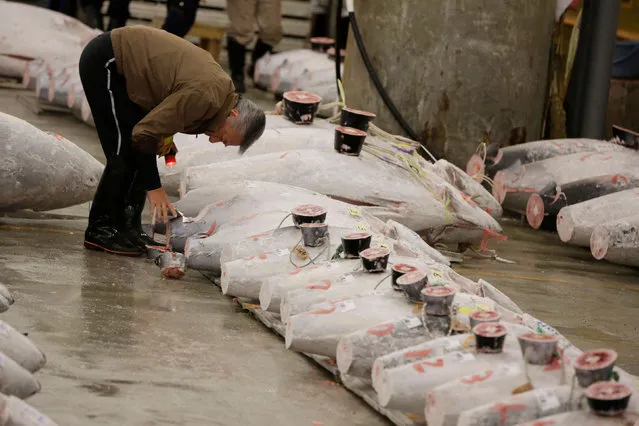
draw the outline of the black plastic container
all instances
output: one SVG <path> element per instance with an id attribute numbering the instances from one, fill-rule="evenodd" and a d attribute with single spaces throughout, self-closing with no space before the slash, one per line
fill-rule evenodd
<path id="1" fill-rule="evenodd" d="M 597 382 L 589 386 L 586 390 L 585 394 L 590 408 L 595 414 L 608 417 L 620 415 L 625 412 L 629 404 L 629 401 L 632 394 L 632 389 L 627 385 L 610 381 Z"/>
<path id="2" fill-rule="evenodd" d="M 576 359 L 574 363 L 575 374 L 579 384 L 582 388 L 586 388 L 596 382 L 609 380 L 617 359 L 617 354 L 614 350 L 608 349 L 596 349 L 585 352 Z"/>
<path id="3" fill-rule="evenodd" d="M 357 233 L 353 233 L 344 235 L 341 239 L 344 252 L 344 258 L 349 259 L 355 259 L 359 258 L 359 253 L 369 248 L 372 240 L 372 234 L 364 232 Z"/>
<path id="4" fill-rule="evenodd" d="M 456 293 L 455 289 L 445 286 L 436 286 L 432 287 L 426 287 L 421 292 L 421 296 L 424 303 L 424 311 L 426 315 L 443 316 L 448 316 L 450 313 L 450 309 Z"/>
<path id="5" fill-rule="evenodd" d="M 285 117 L 296 124 L 304 125 L 307 124 L 312 124 L 321 101 L 321 97 L 313 93 L 302 91 L 288 91 L 283 94 L 282 106 Z"/>
<path id="6" fill-rule="evenodd" d="M 416 269 L 415 271 L 404 274 L 397 279 L 397 285 L 404 294 L 407 299 L 412 302 L 418 302 L 422 301 L 422 291 L 428 283 L 428 275 L 423 271 Z M 393 265 L 393 274 L 394 272 L 394 267 L 398 265 Z"/>
<path id="7" fill-rule="evenodd" d="M 502 353 L 504 342 L 508 331 L 504 325 L 497 323 L 481 323 L 473 328 L 473 332 L 476 342 L 476 351 L 479 353 Z"/>
<path id="8" fill-rule="evenodd" d="M 471 329 L 477 325 L 481 323 L 494 322 L 499 322 L 502 316 L 498 312 L 492 311 L 484 311 L 478 310 L 480 311 L 475 311 L 470 314 L 469 317 Z"/>
<path id="9" fill-rule="evenodd" d="M 392 286 L 395 290 L 402 291 L 401 287 L 397 283 L 397 279 L 405 274 L 414 272 L 419 270 L 415 266 L 404 263 L 396 264 L 391 266 L 392 275 L 391 276 L 391 282 Z"/>
<path id="10" fill-rule="evenodd" d="M 300 225 L 304 245 L 308 247 L 317 247 L 323 245 L 328 235 L 328 224 L 322 223 L 304 223 Z"/>
<path id="11" fill-rule="evenodd" d="M 327 214 L 327 210 L 321 206 L 308 204 L 297 206 L 291 210 L 294 225 L 298 228 L 301 224 L 308 223 L 324 223 L 326 219 Z"/>
<path id="12" fill-rule="evenodd" d="M 555 355 L 558 351 L 558 344 L 559 340 L 558 336 L 546 334 L 530 332 L 519 335 L 518 339 L 524 360 L 530 364 L 541 365 L 547 365 L 551 363 Z"/>
<path id="13" fill-rule="evenodd" d="M 318 51 L 323 53 L 327 52 L 329 48 L 333 47 L 335 44 L 335 40 L 331 38 L 327 37 L 314 37 L 310 39 L 311 47 L 312 51 Z"/>
<path id="14" fill-rule="evenodd" d="M 367 133 L 361 130 L 350 127 L 337 126 L 335 130 L 334 148 L 338 153 L 353 156 L 359 156 L 361 152 Z"/>
<path id="15" fill-rule="evenodd" d="M 368 272 L 382 272 L 386 270 L 387 265 L 390 254 L 390 250 L 385 248 L 369 248 L 359 253 L 359 255 L 362 261 L 363 268 Z"/>
<path id="16" fill-rule="evenodd" d="M 370 122 L 377 116 L 373 113 L 367 112 L 346 107 L 341 110 L 340 125 L 344 127 L 349 127 L 353 128 L 367 132 L 369 127 Z"/>

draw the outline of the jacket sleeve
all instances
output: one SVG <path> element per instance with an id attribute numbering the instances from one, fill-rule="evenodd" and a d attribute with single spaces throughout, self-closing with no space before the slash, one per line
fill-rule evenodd
<path id="1" fill-rule="evenodd" d="M 173 93 L 146 115 L 134 128 L 132 134 L 132 146 L 140 176 L 144 183 L 147 190 L 153 190 L 161 187 L 156 156 L 159 146 L 165 138 L 182 131 L 191 124 L 213 117 L 219 108 L 214 105 L 198 92 L 193 90 Z"/>

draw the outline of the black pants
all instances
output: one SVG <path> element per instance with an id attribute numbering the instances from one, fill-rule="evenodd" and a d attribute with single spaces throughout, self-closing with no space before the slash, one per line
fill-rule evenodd
<path id="1" fill-rule="evenodd" d="M 159 177 L 157 173 L 156 156 L 142 153 L 132 148 L 131 137 L 133 128 L 146 113 L 128 97 L 125 78 L 117 72 L 110 33 L 106 32 L 93 39 L 82 52 L 79 63 L 80 76 L 87 100 L 91 110 L 103 151 L 106 157 L 106 167 L 94 198 L 89 219 L 89 228 L 94 225 L 119 227 L 123 220 L 124 211 L 131 198 L 141 200 L 143 207 L 147 188 L 159 187 Z"/>
<path id="2" fill-rule="evenodd" d="M 199 0 L 167 0 L 167 14 L 162 29 L 167 31 L 180 37 L 184 37 L 189 32 L 195 21 L 197 10 L 199 6 Z"/>

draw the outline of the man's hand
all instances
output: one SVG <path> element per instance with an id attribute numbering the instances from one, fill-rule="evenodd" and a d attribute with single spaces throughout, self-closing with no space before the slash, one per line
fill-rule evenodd
<path id="1" fill-rule="evenodd" d="M 150 204 L 150 208 L 153 215 L 157 215 L 158 221 L 166 223 L 168 223 L 168 216 L 169 210 L 175 218 L 178 216 L 176 211 L 172 204 L 168 198 L 166 193 L 162 187 L 155 190 L 149 191 L 148 190 L 147 194 Z"/>

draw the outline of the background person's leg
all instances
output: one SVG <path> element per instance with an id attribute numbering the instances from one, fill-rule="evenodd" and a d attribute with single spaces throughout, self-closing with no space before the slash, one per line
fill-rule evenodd
<path id="1" fill-rule="evenodd" d="M 162 29 L 183 38 L 189 32 L 195 21 L 197 10 L 199 6 L 199 0 L 167 0 L 167 14 Z"/>
<path id="2" fill-rule="evenodd" d="M 130 16 L 129 11 L 130 0 L 110 0 L 108 11 L 109 19 L 108 31 L 125 26 Z"/>
<path id="3" fill-rule="evenodd" d="M 230 22 L 230 26 L 227 32 L 227 48 L 232 80 L 237 92 L 241 93 L 245 92 L 244 74 L 246 51 L 246 46 L 251 42 L 254 37 L 255 27 L 255 16 L 257 12 L 257 0 L 227 0 L 227 11 Z"/>
<path id="4" fill-rule="evenodd" d="M 251 62 L 248 73 L 252 78 L 255 67 L 255 63 L 268 52 L 272 52 L 274 46 L 278 44 L 283 37 L 283 32 L 281 14 L 281 0 L 258 0 L 257 13 L 257 21 L 259 29 L 259 36 L 251 56 Z"/>

